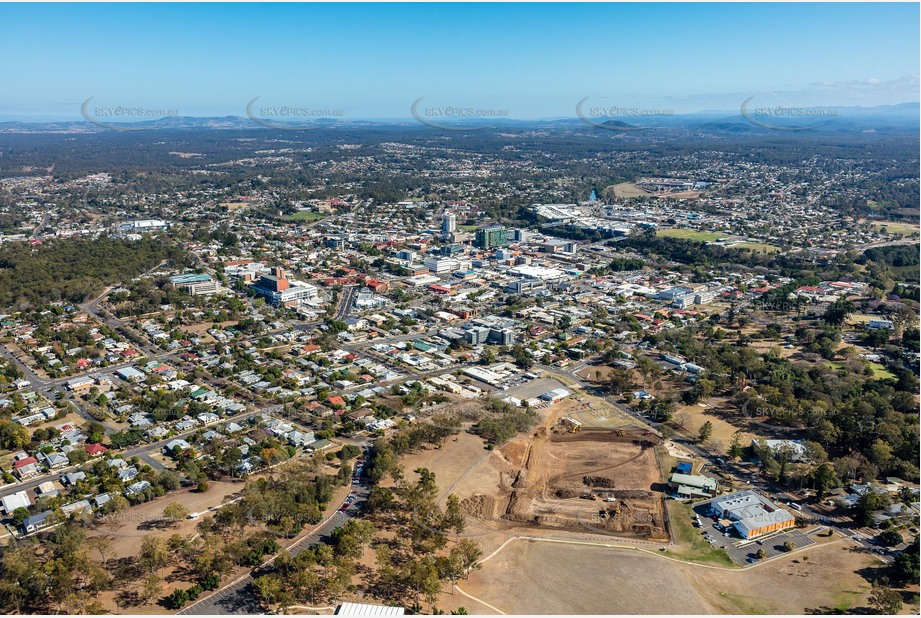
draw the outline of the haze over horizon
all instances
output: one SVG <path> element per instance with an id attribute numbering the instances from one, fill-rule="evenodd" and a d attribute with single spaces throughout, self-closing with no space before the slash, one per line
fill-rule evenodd
<path id="1" fill-rule="evenodd" d="M 573 118 L 575 105 L 587 97 L 596 105 L 680 114 L 735 109 L 752 96 L 754 105 L 871 107 L 918 101 L 918 4 L 834 4 L 448 5 L 311 4 L 307 5 L 117 5 L 0 5 L 0 18 L 7 26 L 0 50 L 17 61 L 1 69 L 5 87 L 0 95 L 0 120 L 81 120 L 80 105 L 93 96 L 93 106 L 136 107 L 191 117 L 245 116 L 247 103 L 259 96 L 259 106 L 284 106 L 336 111 L 343 120 L 411 119 L 409 105 L 423 96 L 427 106 L 475 107 L 512 119 Z M 44 34 L 39 44 L 32 33 L 38 21 Z"/>

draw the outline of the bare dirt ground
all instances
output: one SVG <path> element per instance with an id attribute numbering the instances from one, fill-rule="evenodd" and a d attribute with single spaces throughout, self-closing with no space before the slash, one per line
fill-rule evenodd
<path id="1" fill-rule="evenodd" d="M 490 513 L 481 499 L 466 500 L 461 502 L 471 515 L 488 520 L 498 519 L 584 532 L 586 525 L 608 532 L 646 539 L 666 540 L 658 470 L 653 449 L 639 444 L 641 434 L 621 436 L 622 430 L 586 429 L 573 435 L 556 426 L 547 434 L 540 430 L 534 440 L 508 444 L 508 462 L 520 464 L 503 476 L 498 492 L 493 494 L 494 509 Z"/>
<path id="2" fill-rule="evenodd" d="M 201 513 L 230 499 L 232 495 L 243 490 L 244 482 L 218 481 L 211 481 L 207 492 L 201 493 L 191 489 L 182 490 L 114 514 L 102 523 L 98 524 L 88 533 L 88 537 L 99 536 L 108 536 L 112 542 L 111 557 L 122 558 L 136 555 L 145 536 L 168 538 L 174 534 L 188 535 L 193 534 L 198 520 L 184 519 L 171 526 L 159 523 L 164 507 L 173 502 L 181 503 L 191 513 Z"/>
<path id="3" fill-rule="evenodd" d="M 626 182 L 605 187 L 604 194 L 609 196 L 612 192 L 614 197 L 619 198 L 645 197 L 652 195 L 644 190 L 637 187 L 635 183 L 630 182 Z"/>
<path id="4" fill-rule="evenodd" d="M 705 599 L 722 613 L 737 614 L 743 613 L 800 614 L 822 609 L 819 613 L 834 613 L 835 609 L 844 611 L 852 607 L 865 606 L 870 584 L 858 571 L 872 569 L 877 561 L 867 554 L 853 551 L 853 543 L 839 542 L 808 550 L 742 571 L 732 572 L 684 567 L 686 577 Z"/>
<path id="5" fill-rule="evenodd" d="M 728 401 L 726 397 L 711 397 L 702 404 L 686 405 L 678 408 L 673 418 L 683 420 L 683 415 L 687 415 L 688 420 L 683 427 L 692 435 L 697 435 L 701 426 L 708 420 L 713 428 L 711 436 L 711 442 L 719 440 L 727 449 L 734 433 L 742 428 L 742 423 L 736 424 L 728 422 L 721 414 L 716 413 L 716 410 L 721 410 L 736 406 Z M 752 439 L 758 439 L 762 437 L 751 431 L 742 431 L 742 442 L 744 446 L 750 445 Z"/>
<path id="6" fill-rule="evenodd" d="M 543 410 L 543 419 L 535 429 L 520 435 L 492 452 L 485 450 L 481 439 L 466 432 L 448 440 L 441 448 L 425 450 L 404 458 L 403 465 L 408 474 L 422 466 L 435 473 L 443 501 L 450 493 L 457 495 L 468 518 L 469 532 L 485 537 L 496 531 L 506 534 L 570 531 L 585 534 L 587 526 L 601 534 L 620 534 L 627 538 L 666 540 L 659 472 L 651 442 L 656 439 L 636 429 L 588 428 L 577 434 L 569 434 L 559 423 L 559 418 L 582 408 L 584 402 L 572 398 Z"/>
<path id="7" fill-rule="evenodd" d="M 462 591 L 508 614 L 804 614 L 811 610 L 829 613 L 865 606 L 870 585 L 860 573 L 874 567 L 875 559 L 866 554 L 852 551 L 850 543 L 838 542 L 781 558 L 745 570 L 725 570 L 671 561 L 653 554 L 622 548 L 515 540 L 483 564 L 483 568 L 457 584 Z M 496 614 L 495 610 L 459 592 L 442 594 L 437 605 L 446 611 L 463 606 L 471 613 Z"/>
<path id="8" fill-rule="evenodd" d="M 705 614 L 718 612 L 689 583 L 682 573 L 683 565 L 632 550 L 520 540 L 512 542 L 459 585 L 463 591 L 486 602 L 505 613 L 517 614 Z M 442 595 L 437 606 L 447 611 L 463 605 L 471 614 L 496 614 L 494 610 L 459 593 Z"/>

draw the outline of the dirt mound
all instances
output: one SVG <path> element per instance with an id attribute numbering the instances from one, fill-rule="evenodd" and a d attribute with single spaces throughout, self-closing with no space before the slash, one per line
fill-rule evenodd
<path id="1" fill-rule="evenodd" d="M 630 499 L 635 500 L 654 500 L 656 497 L 653 492 L 644 490 L 614 490 L 609 492 L 612 497 L 624 500 Z"/>
<path id="2" fill-rule="evenodd" d="M 592 476 L 583 476 L 583 483 L 589 487 L 612 488 L 615 486 L 614 480 L 606 477 Z"/>
<path id="3" fill-rule="evenodd" d="M 571 489 L 560 488 L 555 490 L 554 494 L 557 498 L 566 499 L 573 498 L 577 498 L 581 496 L 581 492 Z"/>
<path id="4" fill-rule="evenodd" d="M 462 511 L 466 514 L 479 519 L 490 520 L 495 518 L 495 514 L 496 502 L 494 497 L 481 494 L 477 494 L 461 501 L 460 506 Z"/>
<path id="5" fill-rule="evenodd" d="M 523 440 L 512 440 L 500 448 L 498 452 L 509 464 L 517 468 L 523 466 L 527 458 L 528 452 L 530 448 L 529 444 Z"/>

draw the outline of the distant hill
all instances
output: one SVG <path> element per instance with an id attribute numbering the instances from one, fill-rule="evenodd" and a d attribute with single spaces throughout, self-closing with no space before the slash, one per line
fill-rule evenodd
<path id="1" fill-rule="evenodd" d="M 673 129 L 733 134 L 743 134 L 774 130 L 793 131 L 804 129 L 819 131 L 853 133 L 868 132 L 899 133 L 921 129 L 921 105 L 917 102 L 870 107 L 843 106 L 802 108 L 797 115 L 774 115 L 758 113 L 761 104 L 752 101 L 750 109 L 729 111 L 709 110 L 695 113 L 638 117 L 632 116 L 599 118 L 589 122 L 577 117 L 527 120 L 506 118 L 489 118 L 487 124 L 494 128 L 523 129 L 579 129 L 588 126 L 627 131 L 640 131 L 646 129 Z M 114 130 L 106 126 L 127 130 L 153 129 L 176 130 L 229 130 L 276 129 L 288 126 L 292 128 L 325 128 L 404 127 L 425 128 L 423 124 L 413 119 L 371 120 L 335 118 L 320 118 L 291 123 L 267 120 L 263 123 L 244 116 L 202 117 L 179 116 L 129 123 L 94 124 L 85 120 L 40 122 L 0 121 L 0 133 L 91 133 Z M 466 119 L 451 125 L 462 129 L 468 123 L 473 129 L 484 122 Z"/>

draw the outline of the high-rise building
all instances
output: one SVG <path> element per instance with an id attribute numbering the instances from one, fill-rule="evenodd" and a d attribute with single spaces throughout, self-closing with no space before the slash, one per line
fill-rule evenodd
<path id="1" fill-rule="evenodd" d="M 484 249 L 507 246 L 509 242 L 508 239 L 508 231 L 504 226 L 498 225 L 494 225 L 488 227 L 477 229 L 475 238 L 477 246 Z"/>
<path id="2" fill-rule="evenodd" d="M 457 218 L 456 214 L 452 213 L 444 213 L 442 220 L 442 225 L 441 230 L 443 234 L 450 234 L 456 231 Z"/>

